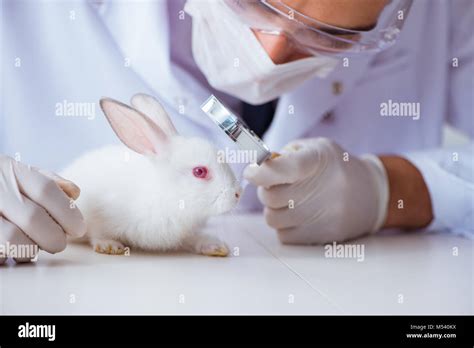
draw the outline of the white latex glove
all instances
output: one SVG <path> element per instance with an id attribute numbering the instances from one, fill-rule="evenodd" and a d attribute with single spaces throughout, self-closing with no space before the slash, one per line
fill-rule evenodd
<path id="1" fill-rule="evenodd" d="M 77 198 L 79 189 L 74 184 L 55 175 L 44 172 L 16 161 L 9 157 L 0 155 L 0 244 L 20 246 L 36 246 L 50 253 L 58 253 L 66 248 L 66 236 L 79 237 L 85 233 L 86 229 L 82 215 L 78 209 L 70 206 L 70 198 L 64 193 L 67 192 L 72 198 Z M 25 258 L 14 258 L 19 262 L 25 262 L 36 257 L 36 255 L 29 255 Z M 0 255 L 0 264 L 5 261 L 9 255 Z"/>
<path id="2" fill-rule="evenodd" d="M 335 143 L 325 138 L 315 138 L 294 141 L 284 147 L 280 157 L 265 161 L 261 166 L 251 165 L 244 170 L 244 177 L 258 187 L 258 196 L 264 207 L 264 215 L 269 226 L 277 230 L 279 238 L 283 243 L 294 244 L 322 244 L 335 241 L 340 242 L 358 237 L 379 230 L 385 220 L 388 204 L 389 192 L 387 176 L 383 164 L 376 156 L 368 155 L 360 158 L 350 155 Z"/>

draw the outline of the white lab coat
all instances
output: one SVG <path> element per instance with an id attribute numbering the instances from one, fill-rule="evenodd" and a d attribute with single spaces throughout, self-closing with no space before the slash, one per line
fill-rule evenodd
<path id="1" fill-rule="evenodd" d="M 2 87 L 0 121 L 0 152 L 19 158 L 26 163 L 57 171 L 82 153 L 102 145 L 119 142 L 102 116 L 97 103 L 102 95 L 126 101 L 136 92 L 150 93 L 162 100 L 181 133 L 209 138 L 219 146 L 228 146 L 227 138 L 203 115 L 199 107 L 212 91 L 192 61 L 190 42 L 190 17 L 182 12 L 182 1 L 112 2 L 3 0 L 1 51 Z M 280 98 L 275 118 L 264 139 L 271 149 L 277 150 L 294 138 L 324 136 L 333 139 L 353 154 L 370 153 L 390 153 L 406 156 L 421 170 L 430 191 L 435 217 L 430 229 L 443 230 L 474 236 L 474 163 L 473 146 L 448 150 L 440 150 L 442 125 L 448 123 L 463 131 L 472 139 L 474 132 L 473 110 L 474 42 L 472 27 L 474 20 L 474 3 L 469 0 L 415 0 L 400 40 L 394 47 L 373 57 L 350 58 L 348 67 L 341 65 L 325 80 L 313 79 Z M 408 117 L 381 117 L 380 105 L 390 100 L 397 102 L 420 102 L 421 113 L 419 121 Z M 82 116 L 62 116 L 58 103 L 65 105 L 71 102 L 92 104 L 95 113 Z M 253 189 L 248 189 L 243 204 L 251 209 L 259 206 Z M 235 100 L 224 96 L 225 100 L 232 105 L 237 105 Z M 457 58 L 458 66 L 453 68 L 453 58 Z"/>

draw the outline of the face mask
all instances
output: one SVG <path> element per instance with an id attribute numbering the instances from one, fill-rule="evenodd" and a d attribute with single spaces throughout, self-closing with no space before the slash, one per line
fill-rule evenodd
<path id="1" fill-rule="evenodd" d="M 193 18 L 192 37 L 192 49 L 195 62 L 206 77 L 211 86 L 251 104 L 261 104 L 272 100 L 287 92 L 313 77 L 325 77 L 333 70 L 337 63 L 335 58 L 320 56 L 311 57 L 284 64 L 274 64 L 250 28 L 240 22 L 236 16 L 226 4 L 221 1 L 210 1 L 188 0 L 184 9 Z"/>

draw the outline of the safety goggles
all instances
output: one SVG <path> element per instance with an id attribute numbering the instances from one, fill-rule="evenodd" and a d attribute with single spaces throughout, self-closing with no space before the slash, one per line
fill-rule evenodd
<path id="1" fill-rule="evenodd" d="M 374 28 L 352 29 L 343 28 L 324 23 L 308 16 L 294 9 L 281 0 L 224 0 L 242 22 L 255 31 L 267 34 L 284 35 L 298 50 L 312 54 L 350 55 L 366 52 L 378 52 L 392 46 L 396 41 L 407 17 L 412 4 L 412 0 L 390 0 L 380 14 Z"/>

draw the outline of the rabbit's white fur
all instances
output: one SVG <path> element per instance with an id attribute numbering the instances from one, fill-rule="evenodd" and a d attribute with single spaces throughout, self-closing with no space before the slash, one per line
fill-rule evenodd
<path id="1" fill-rule="evenodd" d="M 209 217 L 226 212 L 234 207 L 240 194 L 240 188 L 229 166 L 217 161 L 217 151 L 208 141 L 197 138 L 185 138 L 180 136 L 172 129 L 166 129 L 166 141 L 159 144 L 155 153 L 139 154 L 121 145 L 108 146 L 83 155 L 62 172 L 62 176 L 76 183 L 81 189 L 81 194 L 76 204 L 84 216 L 88 227 L 86 235 L 97 252 L 114 253 L 122 253 L 126 246 L 149 250 L 165 250 L 182 248 L 203 254 L 225 256 L 228 251 L 226 246 L 216 238 L 201 234 L 199 230 Z M 209 172 L 209 177 L 205 179 L 196 178 L 192 173 L 195 166 L 205 166 Z M 128 146 L 138 138 L 126 139 L 108 115 L 109 120 L 119 136 Z M 165 117 L 159 111 L 152 116 L 155 124 L 161 123 L 161 130 L 174 126 L 164 126 L 156 117 Z M 147 99 L 149 103 L 158 102 Z M 140 98 L 152 98 L 146 96 Z"/>

